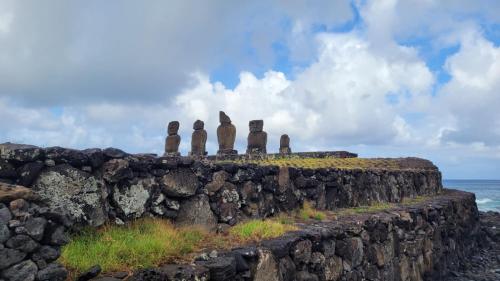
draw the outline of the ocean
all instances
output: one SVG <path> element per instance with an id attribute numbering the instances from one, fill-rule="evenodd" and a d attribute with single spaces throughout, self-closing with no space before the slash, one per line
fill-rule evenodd
<path id="1" fill-rule="evenodd" d="M 462 190 L 470 192 L 475 193 L 476 197 L 476 202 L 478 207 L 480 211 L 495 211 L 500 212 L 500 180 L 443 180 L 443 187 L 448 188 Z"/>

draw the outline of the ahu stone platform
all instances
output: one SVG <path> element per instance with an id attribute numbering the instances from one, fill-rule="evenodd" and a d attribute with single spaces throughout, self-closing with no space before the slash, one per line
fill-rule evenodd
<path id="1" fill-rule="evenodd" d="M 206 259 L 196 261 L 191 265 L 167 265 L 157 268 L 137 271 L 130 280 L 138 281 L 155 280 L 199 280 L 222 281 L 237 280 L 276 281 L 373 280 L 395 280 L 399 281 L 442 280 L 451 272 L 459 269 L 467 263 L 468 257 L 477 252 L 486 234 L 481 229 L 474 194 L 453 190 L 445 190 L 442 194 L 426 201 L 414 205 L 396 207 L 382 212 L 352 215 L 338 218 L 332 221 L 303 225 L 301 230 L 288 233 L 281 237 L 234 249 Z"/>
<path id="2" fill-rule="evenodd" d="M 129 154 L 115 148 L 101 149 L 74 150 L 57 147 L 45 148 L 7 143 L 0 145 L 0 182 L 21 185 L 30 188 L 53 208 L 67 215 L 76 226 L 88 225 L 99 226 L 109 221 L 119 223 L 148 215 L 169 218 L 179 224 L 201 224 L 210 229 L 214 229 L 220 224 L 234 225 L 239 221 L 249 218 L 264 218 L 283 211 L 289 211 L 300 207 L 305 200 L 312 202 L 314 207 L 321 209 L 330 209 L 368 205 L 378 202 L 398 202 L 408 197 L 438 194 L 442 189 L 440 171 L 429 161 L 415 158 L 392 160 L 401 164 L 395 169 L 344 169 L 330 168 L 314 169 L 268 166 L 247 163 L 221 162 L 185 157 L 158 157 L 148 154 Z"/>
<path id="3" fill-rule="evenodd" d="M 243 281 L 248 280 L 265 281 L 388 280 L 407 281 L 442 280 L 453 272 L 463 269 L 469 259 L 483 247 L 488 234 L 481 228 L 474 195 L 466 192 L 445 189 L 441 194 L 412 204 L 401 204 L 376 212 L 340 215 L 334 219 L 308 224 L 298 223 L 299 230 L 287 233 L 280 237 L 223 251 L 215 255 L 201 255 L 190 264 L 166 264 L 159 267 L 134 271 L 126 280 L 141 281 L 203 280 L 208 281 Z M 69 241 L 66 231 L 72 222 L 57 210 L 48 207 L 37 195 L 23 187 L 0 184 L 0 278 L 8 281 L 19 280 L 64 281 L 68 275 L 66 269 L 57 262 L 62 246 Z M 120 281 L 117 277 L 108 277 L 104 275 L 94 280 Z"/>
<path id="4" fill-rule="evenodd" d="M 67 230 L 77 231 L 82 226 L 96 227 L 108 222 L 119 223 L 145 216 L 168 218 L 179 224 L 200 224 L 209 229 L 224 228 L 250 218 L 263 218 L 302 207 L 303 201 L 310 201 L 317 209 L 334 210 L 383 202 L 401 203 L 376 213 L 346 214 L 321 222 L 296 224 L 300 229 L 280 237 L 220 252 L 217 256 L 209 255 L 185 265 L 173 264 L 135 271 L 127 280 L 172 280 L 241 281 L 246 280 L 269 281 L 380 280 L 416 281 L 425 280 L 441 280 L 451 272 L 460 269 L 467 259 L 482 247 L 485 235 L 479 224 L 479 216 L 473 193 L 442 189 L 440 172 L 430 161 L 413 158 L 391 160 L 398 164 L 391 168 L 359 169 L 322 168 L 313 169 L 257 165 L 238 161 L 221 162 L 187 157 L 158 157 L 148 154 L 129 154 L 114 148 L 77 150 L 54 147 L 49 148 L 12 144 L 0 144 L 0 280 L 65 280 L 68 272 L 56 262 L 63 244 L 68 243 Z M 416 200 L 411 204 L 402 203 L 404 199 L 425 196 L 426 200 Z"/>

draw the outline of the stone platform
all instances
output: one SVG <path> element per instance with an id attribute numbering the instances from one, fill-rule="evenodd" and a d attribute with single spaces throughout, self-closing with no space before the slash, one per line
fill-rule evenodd
<path id="1" fill-rule="evenodd" d="M 146 216 L 153 216 L 171 219 L 179 224 L 202 224 L 211 230 L 219 226 L 234 225 L 239 221 L 250 218 L 264 218 L 281 212 L 300 208 L 304 201 L 309 201 L 318 209 L 334 209 L 344 207 L 353 207 L 381 202 L 399 202 L 405 198 L 438 194 L 441 190 L 441 172 L 429 161 L 416 158 L 395 159 L 390 162 L 398 163 L 397 168 L 385 167 L 373 169 L 355 169 L 323 168 L 316 169 L 266 166 L 249 163 L 219 162 L 186 157 L 158 157 L 148 154 L 129 154 L 115 148 L 78 150 L 57 147 L 41 148 L 27 145 L 11 144 L 0 144 L 0 182 L 22 185 L 30 188 L 52 207 L 66 213 L 77 226 L 98 226 L 108 222 L 123 222 Z M 318 158 L 317 152 L 310 155 Z"/>
<path id="2" fill-rule="evenodd" d="M 361 214 L 339 217 L 333 221 L 302 225 L 301 230 L 289 233 L 281 237 L 235 249 L 201 261 L 195 261 L 193 265 L 166 265 L 159 268 L 137 271 L 130 280 L 247 280 L 270 281 L 365 280 L 443 280 L 469 263 L 469 257 L 479 252 L 487 234 L 480 226 L 479 215 L 473 194 L 454 190 L 446 190 L 441 194 L 426 201 L 410 205 L 402 205 L 382 212 Z"/>

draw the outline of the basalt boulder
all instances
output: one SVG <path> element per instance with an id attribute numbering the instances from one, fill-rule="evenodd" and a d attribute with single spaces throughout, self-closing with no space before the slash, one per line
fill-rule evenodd
<path id="1" fill-rule="evenodd" d="M 112 197 L 114 204 L 118 210 L 120 214 L 127 218 L 137 218 L 142 216 L 146 210 L 148 202 L 150 198 L 150 193 L 153 188 L 157 185 L 153 177 L 149 178 L 136 179 L 126 183 L 127 184 L 116 184 L 113 188 L 113 192 Z"/>
<path id="2" fill-rule="evenodd" d="M 88 156 L 83 152 L 78 150 L 59 147 L 50 147 L 45 149 L 45 155 L 46 159 L 50 159 L 54 160 L 56 164 L 69 164 L 75 167 L 80 167 L 88 164 Z"/>
<path id="3" fill-rule="evenodd" d="M 176 197 L 188 197 L 192 196 L 196 193 L 199 183 L 197 177 L 191 169 L 187 168 L 181 168 L 174 170 L 172 170 L 162 178 L 161 183 L 164 192 L 167 196 Z"/>
<path id="4" fill-rule="evenodd" d="M 70 219 L 74 222 L 85 225 L 98 226 L 103 224 L 107 218 L 107 206 L 106 199 L 108 195 L 104 183 L 101 179 L 73 167 L 67 164 L 62 164 L 47 169 L 42 172 L 33 185 L 33 190 L 45 200 L 52 209 L 59 210 L 68 215 Z"/>
<path id="5" fill-rule="evenodd" d="M 44 153 L 43 149 L 39 147 L 31 145 L 20 144 L 16 144 L 7 142 L 7 143 L 0 144 L 0 158 L 11 161 L 17 163 L 22 163 L 33 162 L 43 157 Z"/>
<path id="6" fill-rule="evenodd" d="M 177 215 L 176 223 L 180 225 L 199 225 L 207 229 L 212 230 L 216 229 L 217 223 L 217 219 L 210 207 L 208 196 L 203 194 L 199 194 L 184 201 L 181 204 L 178 216 Z"/>

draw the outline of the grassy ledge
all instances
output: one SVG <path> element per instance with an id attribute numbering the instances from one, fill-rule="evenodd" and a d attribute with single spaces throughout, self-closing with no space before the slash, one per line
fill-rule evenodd
<path id="1" fill-rule="evenodd" d="M 239 164 L 250 163 L 266 166 L 272 166 L 289 167 L 313 169 L 326 168 L 349 169 L 385 169 L 396 170 L 400 168 L 398 161 L 391 159 L 379 159 L 375 158 L 371 159 L 365 158 L 278 158 L 276 159 L 246 160 L 237 160 L 231 161 Z M 228 162 L 226 159 L 220 162 Z"/>
<path id="2" fill-rule="evenodd" d="M 236 237 L 240 240 L 244 242 L 253 241 L 257 241 L 271 238 L 280 236 L 289 231 L 297 230 L 297 228 L 291 224 L 281 222 L 283 221 L 269 219 L 267 220 L 251 220 L 244 223 L 239 224 L 231 228 L 229 232 L 231 236 Z"/>
<path id="3" fill-rule="evenodd" d="M 141 219 L 125 226 L 105 226 L 98 230 L 86 230 L 76 236 L 72 240 L 62 251 L 61 262 L 73 271 L 81 272 L 96 264 L 100 265 L 104 271 L 116 271 L 150 267 L 162 262 L 194 251 L 209 233 L 199 228 L 175 228 L 168 220 L 154 219 Z"/>
<path id="4" fill-rule="evenodd" d="M 216 234 L 197 227 L 177 227 L 167 220 L 161 219 L 143 218 L 123 226 L 113 225 L 107 225 L 97 229 L 88 229 L 73 237 L 70 243 L 63 248 L 60 260 L 70 271 L 71 276 L 75 276 L 94 265 L 99 264 L 104 272 L 123 271 L 131 271 L 137 269 L 157 266 L 167 262 L 182 261 L 191 261 L 195 254 L 208 249 L 216 249 L 220 250 L 229 249 L 243 244 L 281 236 L 287 232 L 297 230 L 296 222 L 303 222 L 335 220 L 341 217 L 359 214 L 385 211 L 396 207 L 400 205 L 405 206 L 425 202 L 429 197 L 416 197 L 411 199 L 405 199 L 401 204 L 389 203 L 376 203 L 370 206 L 365 206 L 328 211 L 316 210 L 310 202 L 305 202 L 302 208 L 287 214 L 282 213 L 275 217 L 263 220 L 257 219 L 242 222 L 231 228 L 225 234 Z"/>
<path id="5" fill-rule="evenodd" d="M 113 225 L 108 225 L 98 229 L 88 229 L 73 237 L 70 243 L 63 248 L 60 260 L 71 272 L 75 276 L 94 265 L 99 264 L 104 272 L 125 271 L 156 266 L 161 264 L 180 260 L 185 261 L 192 258 L 192 254 L 199 252 L 206 248 L 227 249 L 243 243 L 252 242 L 280 236 L 289 231 L 297 230 L 295 226 L 271 219 L 263 220 L 252 220 L 241 223 L 234 227 L 226 234 L 217 234 L 195 227 L 188 227 L 178 228 L 167 220 L 160 219 L 144 218 L 123 226 Z"/>

